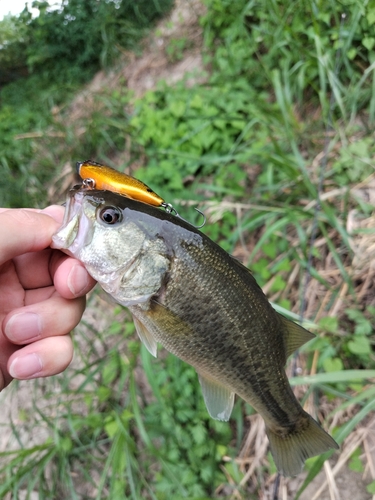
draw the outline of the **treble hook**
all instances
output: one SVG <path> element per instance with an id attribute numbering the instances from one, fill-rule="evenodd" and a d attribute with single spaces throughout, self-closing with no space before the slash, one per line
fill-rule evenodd
<path id="1" fill-rule="evenodd" d="M 203 212 L 198 209 L 199 208 L 194 207 L 197 212 L 203 217 L 203 221 L 201 225 L 197 226 L 193 226 L 197 229 L 199 229 L 203 227 L 206 223 L 206 217 Z"/>
<path id="2" fill-rule="evenodd" d="M 187 220 L 180 216 L 176 209 L 175 209 L 171 203 L 165 203 L 165 202 L 160 205 L 164 208 L 167 213 L 169 213 L 190 224 Z M 194 208 L 203 218 L 203 222 L 202 224 L 197 226 L 193 225 L 196 229 L 200 229 L 205 225 L 206 221 L 206 217 L 198 208 L 194 207 Z"/>

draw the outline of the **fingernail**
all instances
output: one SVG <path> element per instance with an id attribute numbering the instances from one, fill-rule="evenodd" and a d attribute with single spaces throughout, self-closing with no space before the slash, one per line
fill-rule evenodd
<path id="1" fill-rule="evenodd" d="M 9 340 L 18 343 L 35 340 L 40 338 L 42 328 L 40 318 L 37 314 L 28 312 L 26 313 L 20 313 L 15 315 L 10 318 L 5 327 L 5 333 Z"/>
<path id="2" fill-rule="evenodd" d="M 9 368 L 9 372 L 12 377 L 18 379 L 25 379 L 34 377 L 41 373 L 43 367 L 41 359 L 37 354 L 33 353 L 22 356 L 19 356 L 14 359 L 11 364 Z"/>
<path id="3" fill-rule="evenodd" d="M 88 274 L 86 270 L 82 266 L 77 264 L 73 266 L 68 276 L 67 283 L 70 290 L 75 297 L 77 297 L 82 294 L 83 291 L 87 288 L 89 280 Z"/>

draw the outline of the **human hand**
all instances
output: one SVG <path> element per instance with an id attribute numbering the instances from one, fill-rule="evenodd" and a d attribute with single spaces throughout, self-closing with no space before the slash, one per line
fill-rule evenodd
<path id="1" fill-rule="evenodd" d="M 13 378 L 28 379 L 53 375 L 61 372 L 69 365 L 73 354 L 72 342 L 69 333 L 79 322 L 85 307 L 85 295 L 95 284 L 81 263 L 57 250 L 49 248 L 52 236 L 61 225 L 64 209 L 59 206 L 51 206 L 44 210 L 0 209 L 0 390 L 7 386 Z"/>

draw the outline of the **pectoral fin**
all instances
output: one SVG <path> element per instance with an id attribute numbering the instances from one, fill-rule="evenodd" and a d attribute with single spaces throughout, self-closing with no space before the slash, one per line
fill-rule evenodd
<path id="1" fill-rule="evenodd" d="M 153 336 L 141 322 L 134 316 L 133 315 L 133 319 L 136 329 L 137 333 L 140 339 L 143 343 L 149 352 L 155 357 L 157 357 L 157 343 L 154 338 Z"/>
<path id="2" fill-rule="evenodd" d="M 214 380 L 207 377 L 199 373 L 198 373 L 203 395 L 208 412 L 212 418 L 219 420 L 225 421 L 229 420 L 233 407 L 235 393 L 229 389 Z"/>
<path id="3" fill-rule="evenodd" d="M 286 328 L 286 357 L 288 357 L 292 354 L 299 348 L 307 342 L 314 338 L 316 336 L 304 328 L 280 315 L 281 318 Z"/>

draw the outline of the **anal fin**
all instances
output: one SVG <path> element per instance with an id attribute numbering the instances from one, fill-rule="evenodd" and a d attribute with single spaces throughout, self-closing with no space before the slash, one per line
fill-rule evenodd
<path id="1" fill-rule="evenodd" d="M 140 339 L 143 343 L 149 352 L 155 357 L 157 357 L 157 343 L 154 338 L 153 336 L 141 322 L 134 316 L 133 315 L 133 319 L 137 333 Z"/>
<path id="2" fill-rule="evenodd" d="M 235 393 L 218 382 L 198 372 L 199 379 L 201 386 L 204 399 L 208 412 L 212 418 L 224 421 L 228 421 L 230 417 L 233 407 Z"/>

